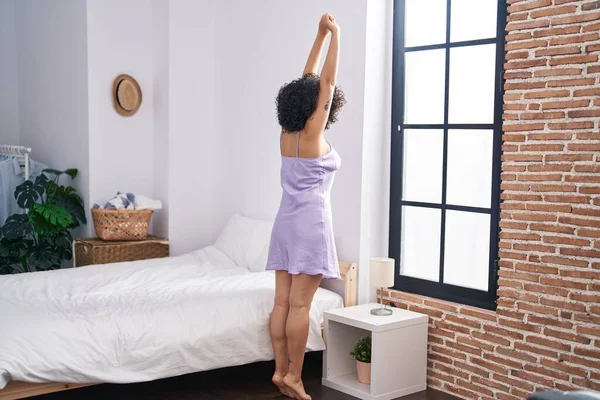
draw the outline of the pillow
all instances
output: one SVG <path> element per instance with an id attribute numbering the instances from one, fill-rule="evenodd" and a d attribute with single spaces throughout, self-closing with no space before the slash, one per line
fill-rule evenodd
<path id="1" fill-rule="evenodd" d="M 244 217 L 238 214 L 234 214 L 230 218 L 226 226 L 217 239 L 214 246 L 230 258 L 238 266 L 247 268 L 251 271 L 256 272 L 261 271 L 265 269 L 271 231 L 273 223 L 269 221 L 260 220 Z"/>

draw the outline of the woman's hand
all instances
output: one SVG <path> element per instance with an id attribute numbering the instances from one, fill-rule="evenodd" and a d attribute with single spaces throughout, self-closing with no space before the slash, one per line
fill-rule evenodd
<path id="1" fill-rule="evenodd" d="M 326 16 L 326 18 L 325 23 L 328 30 L 333 34 L 335 34 L 339 32 L 339 26 L 332 15 L 328 14 L 325 14 L 324 17 Z"/>
<path id="2" fill-rule="evenodd" d="M 325 13 L 326 14 L 323 14 L 319 21 L 318 32 L 319 34 L 324 36 L 328 34 L 329 30 L 327 24 L 329 14 Z"/>

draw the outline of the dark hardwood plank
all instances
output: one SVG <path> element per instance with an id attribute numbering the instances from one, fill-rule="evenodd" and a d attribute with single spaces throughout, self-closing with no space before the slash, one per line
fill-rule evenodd
<path id="1" fill-rule="evenodd" d="M 35 397 L 35 400 L 84 400 L 105 399 L 113 400 L 128 399 L 161 400 L 283 400 L 288 398 L 281 395 L 277 389 L 270 381 L 274 366 L 274 362 L 262 362 L 247 365 L 197 373 L 147 382 L 131 384 L 104 384 Z M 356 398 L 321 385 L 322 352 L 307 354 L 304 371 L 304 383 L 307 391 L 314 400 L 352 400 Z M 436 391 L 429 390 L 404 397 L 403 400 L 453 400 L 455 397 Z"/>

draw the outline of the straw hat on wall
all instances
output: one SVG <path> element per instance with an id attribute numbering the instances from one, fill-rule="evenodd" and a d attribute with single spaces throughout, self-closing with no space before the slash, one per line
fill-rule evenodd
<path id="1" fill-rule="evenodd" d="M 139 85 L 133 77 L 125 74 L 121 74 L 114 80 L 113 87 L 113 104 L 116 111 L 119 114 L 126 117 L 134 115 L 138 110 L 142 102 L 142 93 Z"/>

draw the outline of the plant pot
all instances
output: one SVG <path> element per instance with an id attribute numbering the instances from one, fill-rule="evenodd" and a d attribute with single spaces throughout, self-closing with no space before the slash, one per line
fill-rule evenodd
<path id="1" fill-rule="evenodd" d="M 357 377 L 359 382 L 365 384 L 370 384 L 371 382 L 371 363 L 367 363 L 356 360 L 357 368 Z"/>

